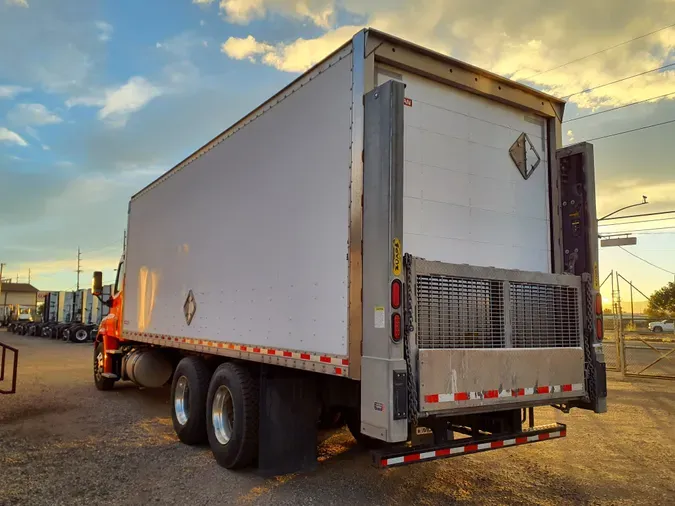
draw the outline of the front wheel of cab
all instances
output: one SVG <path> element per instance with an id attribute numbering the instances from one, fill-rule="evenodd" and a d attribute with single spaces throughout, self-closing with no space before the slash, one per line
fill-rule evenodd
<path id="1" fill-rule="evenodd" d="M 246 367 L 228 361 L 218 367 L 211 378 L 207 399 L 207 433 L 210 446 L 218 464 L 229 469 L 240 469 L 252 465 L 257 458 L 258 450 L 259 396 L 259 386 L 257 380 Z"/>
<path id="2" fill-rule="evenodd" d="M 93 371 L 96 388 L 103 391 L 113 389 L 115 381 L 115 379 L 111 378 L 103 377 L 104 365 L 104 349 L 103 342 L 99 340 L 94 349 Z"/>

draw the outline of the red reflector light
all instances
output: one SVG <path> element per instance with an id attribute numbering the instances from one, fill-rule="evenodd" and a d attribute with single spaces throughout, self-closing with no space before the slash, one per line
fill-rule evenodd
<path id="1" fill-rule="evenodd" d="M 596 293 L 595 306 L 595 312 L 598 316 L 602 315 L 602 298 L 600 293 Z"/>
<path id="2" fill-rule="evenodd" d="M 596 336 L 599 341 L 602 341 L 604 337 L 603 322 L 602 318 L 597 318 L 596 321 Z"/>
<path id="3" fill-rule="evenodd" d="M 402 285 L 400 280 L 396 279 L 392 281 L 391 288 L 391 306 L 395 309 L 399 309 L 401 305 L 401 299 Z"/>
<path id="4" fill-rule="evenodd" d="M 401 315 L 398 313 L 394 313 L 392 316 L 392 338 L 394 342 L 399 342 L 401 339 Z"/>

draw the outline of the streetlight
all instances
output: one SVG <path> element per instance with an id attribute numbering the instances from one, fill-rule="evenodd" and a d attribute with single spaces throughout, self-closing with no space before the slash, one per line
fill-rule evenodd
<path id="1" fill-rule="evenodd" d="M 598 219 L 598 222 L 602 221 L 615 214 L 627 209 L 643 205 L 648 204 L 647 200 L 647 196 L 642 196 L 643 201 L 642 202 L 626 206 L 612 212 Z"/>
<path id="2" fill-rule="evenodd" d="M 603 236 L 598 234 L 601 240 L 600 245 L 603 247 L 617 247 L 637 244 L 637 237 L 628 237 L 628 233 L 625 234 L 617 233 Z M 647 196 L 643 195 L 642 197 L 643 201 L 642 202 L 629 205 L 616 210 L 596 220 L 599 222 L 608 218 L 624 210 L 635 207 L 647 204 Z M 627 237 L 609 237 L 613 235 L 618 236 L 624 235 Z"/>

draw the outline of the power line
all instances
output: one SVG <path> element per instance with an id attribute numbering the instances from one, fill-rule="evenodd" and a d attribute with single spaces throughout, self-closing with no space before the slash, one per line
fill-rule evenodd
<path id="1" fill-rule="evenodd" d="M 575 63 L 591 57 L 627 44 L 646 37 L 675 26 L 675 23 L 670 25 L 648 33 L 639 36 L 604 49 L 597 51 L 593 53 L 576 59 L 557 66 L 544 71 L 539 72 L 528 77 L 521 80 L 528 80 L 532 78 L 564 67 L 573 63 Z"/>
<path id="2" fill-rule="evenodd" d="M 670 120 L 664 122 L 653 124 L 648 125 L 633 129 L 624 131 L 617 132 L 615 133 L 597 137 L 583 140 L 586 142 L 590 142 L 622 135 L 652 128 L 662 126 L 669 124 L 675 123 L 675 120 Z"/>
<path id="3" fill-rule="evenodd" d="M 619 248 L 634 257 L 658 269 L 668 273 L 675 276 L 675 272 L 670 271 L 659 266 L 633 253 L 621 246 L 619 246 Z"/>
<path id="4" fill-rule="evenodd" d="M 641 104 L 647 102 L 664 98 L 675 94 L 675 92 L 671 92 L 666 94 L 654 97 L 615 107 L 598 112 L 585 115 L 563 121 L 562 123 L 567 123 L 595 116 L 609 112 L 614 111 L 635 105 Z"/>
<path id="5" fill-rule="evenodd" d="M 672 226 L 662 227 L 643 229 L 638 229 L 623 231 L 617 231 L 606 233 L 604 234 L 607 235 L 623 235 L 632 233 L 637 232 L 649 231 L 666 230 L 674 229 L 675 225 Z"/>
<path id="6" fill-rule="evenodd" d="M 675 210 L 670 210 L 668 211 L 654 212 L 650 213 L 646 213 L 631 215 L 622 216 L 606 218 L 605 221 L 633 218 L 640 217 L 654 216 L 656 215 L 671 214 L 675 213 Z"/>
<path id="7" fill-rule="evenodd" d="M 618 83 L 661 70 L 675 66 L 675 63 L 671 63 L 666 65 L 646 71 L 635 74 L 613 81 L 589 88 L 581 90 L 566 96 L 560 98 L 567 99 L 573 96 L 595 90 Z"/>
<path id="8" fill-rule="evenodd" d="M 664 218 L 659 218 L 648 220 L 637 220 L 628 222 L 618 223 L 612 223 L 608 224 L 602 223 L 597 226 L 603 226 L 621 226 L 631 224 L 635 224 L 655 222 L 671 220 L 675 220 L 675 217 L 666 217 Z"/>
<path id="9" fill-rule="evenodd" d="M 119 245 L 119 240 L 115 240 L 115 241 L 105 245 L 98 247 L 95 249 L 91 250 L 83 251 L 83 253 L 88 254 L 101 251 L 105 249 L 108 249 L 115 245 Z"/>

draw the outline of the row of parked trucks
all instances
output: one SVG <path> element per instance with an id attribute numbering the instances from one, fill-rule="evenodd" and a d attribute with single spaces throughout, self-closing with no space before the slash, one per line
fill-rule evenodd
<path id="1" fill-rule="evenodd" d="M 108 305 L 100 301 L 106 301 L 112 293 L 112 285 L 107 285 L 102 288 L 102 293 L 100 298 L 93 295 L 91 289 L 86 289 L 75 291 L 68 291 L 50 292 L 46 294 L 41 321 L 25 320 L 11 321 L 7 326 L 9 331 L 21 335 L 36 336 L 75 342 L 86 342 L 94 339 L 101 321 L 109 313 L 110 309 Z"/>

